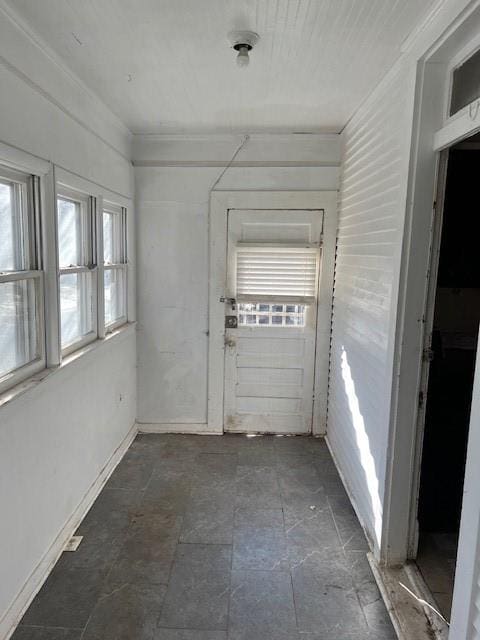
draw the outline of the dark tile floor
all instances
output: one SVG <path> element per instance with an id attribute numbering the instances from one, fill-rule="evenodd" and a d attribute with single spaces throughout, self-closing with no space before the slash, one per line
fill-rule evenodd
<path id="1" fill-rule="evenodd" d="M 64 553 L 24 617 L 13 638 L 17 640 L 389 640 L 396 637 L 366 559 L 367 544 L 323 440 L 303 437 L 280 437 L 139 435 L 99 496 L 76 533 L 85 537 L 77 551 Z"/>

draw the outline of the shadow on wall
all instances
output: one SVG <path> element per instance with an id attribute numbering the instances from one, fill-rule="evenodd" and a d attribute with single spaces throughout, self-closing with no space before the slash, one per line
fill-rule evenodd
<path id="1" fill-rule="evenodd" d="M 370 441 L 365 425 L 364 418 L 361 411 L 351 367 L 348 360 L 348 355 L 343 344 L 341 350 L 341 372 L 344 385 L 344 389 L 351 415 L 351 421 L 357 445 L 359 460 L 365 476 L 366 485 L 371 504 L 371 509 L 373 521 L 375 541 L 376 546 L 379 547 L 381 539 L 383 510 L 379 492 L 379 482 L 374 457 L 371 450 Z"/>

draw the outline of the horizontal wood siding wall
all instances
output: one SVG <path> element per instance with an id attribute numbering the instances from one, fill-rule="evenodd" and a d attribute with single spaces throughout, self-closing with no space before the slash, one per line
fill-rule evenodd
<path id="1" fill-rule="evenodd" d="M 339 220 L 332 329 L 331 372 L 329 396 L 328 433 L 331 448 L 354 500 L 358 513 L 374 546 L 378 550 L 381 534 L 392 376 L 392 362 L 401 242 L 404 220 L 408 162 L 413 114 L 414 69 L 400 67 L 383 82 L 346 128 L 344 135 L 343 166 L 339 199 Z"/>

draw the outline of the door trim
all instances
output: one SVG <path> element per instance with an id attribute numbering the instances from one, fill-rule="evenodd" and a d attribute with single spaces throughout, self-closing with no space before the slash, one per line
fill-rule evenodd
<path id="1" fill-rule="evenodd" d="M 377 552 L 377 560 L 388 566 L 398 566 L 415 556 L 415 528 L 416 506 L 420 457 L 418 448 L 424 434 L 418 432 L 419 394 L 422 390 L 422 356 L 425 334 L 425 313 L 431 264 L 431 254 L 435 217 L 435 202 L 441 177 L 440 152 L 434 145 L 435 136 L 441 131 L 442 149 L 446 149 L 459 141 L 458 132 L 445 125 L 446 115 L 446 90 L 453 48 L 472 46 L 467 42 L 480 23 L 480 4 L 477 2 L 448 27 L 448 31 L 419 58 L 416 64 L 416 82 L 412 126 L 408 139 L 408 178 L 405 184 L 405 215 L 402 232 L 402 243 L 398 279 L 398 294 L 392 312 L 394 339 L 389 354 L 393 372 L 389 419 L 389 440 L 386 466 L 381 547 Z"/>
<path id="2" fill-rule="evenodd" d="M 333 289 L 335 252 L 337 225 L 337 191 L 212 191 L 210 198 L 209 227 L 209 336 L 208 359 L 208 431 L 212 433 L 223 433 L 224 375 L 224 305 L 220 301 L 220 297 L 224 295 L 227 263 L 227 213 L 229 209 L 275 209 L 324 210 L 324 219 L 322 253 L 322 266 L 319 279 L 314 387 L 313 435 L 325 435 L 326 425 L 331 312 Z M 326 371 L 326 376 L 319 376 L 318 371 Z"/>

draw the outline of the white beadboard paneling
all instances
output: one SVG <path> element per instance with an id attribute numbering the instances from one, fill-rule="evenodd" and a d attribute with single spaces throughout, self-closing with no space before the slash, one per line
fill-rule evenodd
<path id="1" fill-rule="evenodd" d="M 208 219 L 210 191 L 243 138 L 228 136 L 148 136 L 134 141 L 135 168 L 138 224 L 138 386 L 138 421 L 144 423 L 206 423 L 207 402 L 208 296 Z M 302 136 L 252 136 L 243 149 L 243 160 L 249 164 L 258 161 L 265 165 L 228 168 L 216 189 L 229 189 L 233 183 L 238 190 L 267 189 L 336 189 L 338 182 L 340 147 L 339 136 Z M 287 167 L 267 166 L 276 159 L 297 165 Z M 322 163 L 319 167 L 302 166 L 309 162 Z M 219 166 L 198 166 L 203 162 L 214 162 Z M 155 166 L 158 161 L 172 166 Z"/>
<path id="2" fill-rule="evenodd" d="M 176 0 L 153 1 L 95 0 L 68 3 L 63 0 L 8 0 L 8 5 L 20 14 L 67 63 L 135 133 L 221 131 L 339 131 L 358 106 L 377 84 L 400 54 L 401 44 L 436 0 Z M 235 55 L 226 39 L 229 29 L 257 30 L 261 39 L 252 53 L 249 69 L 236 68 Z"/>
<path id="3" fill-rule="evenodd" d="M 358 513 L 374 546 L 378 550 L 381 540 L 386 463 L 389 432 L 389 417 L 392 375 L 391 357 L 401 235 L 405 210 L 406 179 L 413 104 L 413 68 L 401 67 L 387 79 L 349 124 L 344 133 L 344 150 L 339 203 L 339 218 L 331 346 L 331 370 L 328 418 L 328 437 L 334 454 L 355 501 Z"/>

